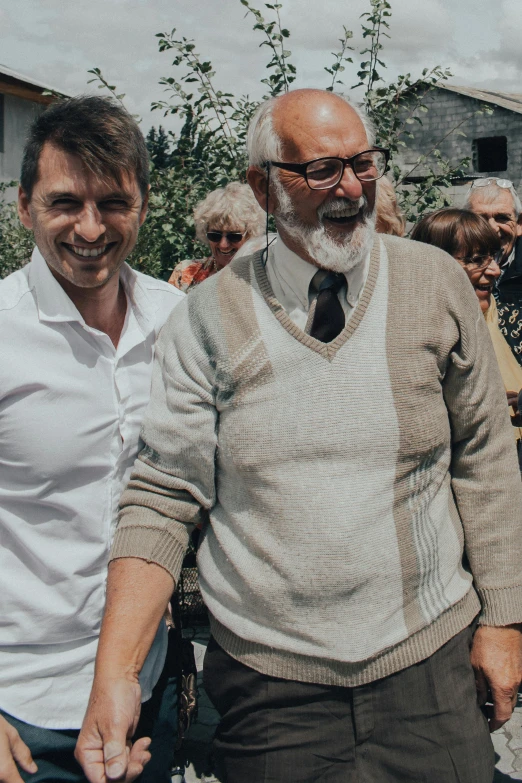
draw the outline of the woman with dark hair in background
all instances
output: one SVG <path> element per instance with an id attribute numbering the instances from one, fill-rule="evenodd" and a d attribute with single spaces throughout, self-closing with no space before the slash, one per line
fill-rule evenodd
<path id="1" fill-rule="evenodd" d="M 484 218 L 470 211 L 454 208 L 444 208 L 423 217 L 411 232 L 411 239 L 440 247 L 454 257 L 465 271 L 475 291 L 489 330 L 500 371 L 506 390 L 508 403 L 513 409 L 512 423 L 516 428 L 515 433 L 520 461 L 522 454 L 522 430 L 518 427 L 522 422 L 518 410 L 519 406 L 518 402 L 522 389 L 522 368 L 514 357 L 508 344 L 499 328 L 496 304 L 492 294 L 495 283 L 501 273 L 497 262 L 501 251 L 499 238 Z"/>

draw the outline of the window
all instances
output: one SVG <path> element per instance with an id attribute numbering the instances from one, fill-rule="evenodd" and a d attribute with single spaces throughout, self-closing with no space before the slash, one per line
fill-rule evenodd
<path id="1" fill-rule="evenodd" d="M 496 136 L 477 139 L 473 141 L 472 149 L 474 170 L 478 172 L 499 172 L 506 171 L 508 158 L 507 153 L 507 138 L 504 136 Z"/>
<path id="2" fill-rule="evenodd" d="M 4 153 L 4 95 L 0 93 L 0 153 Z"/>

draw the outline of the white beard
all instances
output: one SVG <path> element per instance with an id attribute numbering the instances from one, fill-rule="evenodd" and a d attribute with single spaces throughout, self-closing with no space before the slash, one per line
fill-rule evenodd
<path id="1" fill-rule="evenodd" d="M 349 207 L 354 207 L 354 203 L 347 199 L 341 198 L 322 204 L 317 213 L 320 225 L 316 228 L 312 228 L 302 223 L 296 216 L 291 199 L 281 184 L 277 175 L 272 176 L 272 182 L 278 201 L 278 208 L 274 215 L 277 223 L 291 238 L 295 240 L 318 267 L 339 273 L 346 273 L 365 259 L 370 253 L 374 239 L 376 212 L 375 207 L 370 212 L 366 197 L 362 196 L 355 206 L 362 209 L 363 220 L 345 240 L 340 242 L 329 236 L 322 220 L 323 216 L 327 213 L 331 214 Z"/>

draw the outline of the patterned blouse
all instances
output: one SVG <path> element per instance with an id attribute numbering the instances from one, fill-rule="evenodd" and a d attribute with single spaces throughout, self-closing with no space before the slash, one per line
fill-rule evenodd
<path id="1" fill-rule="evenodd" d="M 520 365 L 522 365 L 522 308 L 520 302 L 515 303 L 502 301 L 497 300 L 498 318 L 498 324 L 501 332 L 510 346 L 512 351 Z"/>
<path id="2" fill-rule="evenodd" d="M 206 259 L 184 260 L 177 264 L 172 273 L 168 281 L 176 287 L 186 293 L 198 284 L 217 272 L 214 264 L 212 255 Z"/>

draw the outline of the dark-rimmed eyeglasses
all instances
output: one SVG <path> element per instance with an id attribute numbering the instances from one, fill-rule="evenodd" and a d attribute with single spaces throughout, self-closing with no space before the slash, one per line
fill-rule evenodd
<path id="1" fill-rule="evenodd" d="M 490 266 L 494 261 L 498 266 L 499 261 L 502 257 L 502 251 L 499 251 L 493 254 L 475 254 L 471 256 L 461 257 L 454 257 L 466 266 L 475 271 L 483 270 Z"/>
<path id="2" fill-rule="evenodd" d="M 206 236 L 209 241 L 216 242 L 220 242 L 223 236 L 231 243 L 236 243 L 240 242 L 243 238 L 244 234 L 239 232 L 206 231 Z"/>
<path id="3" fill-rule="evenodd" d="M 335 187 L 341 180 L 346 166 L 350 166 L 358 180 L 362 182 L 369 182 L 377 180 L 385 174 L 389 157 L 389 150 L 381 148 L 376 148 L 363 151 L 349 158 L 327 157 L 316 159 L 302 163 L 291 163 L 270 161 L 270 165 L 299 174 L 304 177 L 310 189 L 319 190 Z"/>

